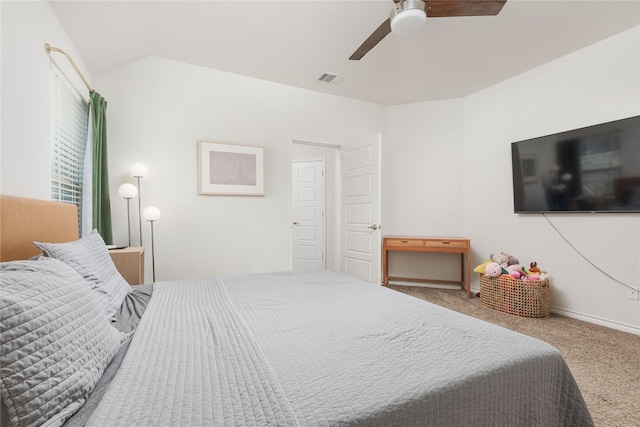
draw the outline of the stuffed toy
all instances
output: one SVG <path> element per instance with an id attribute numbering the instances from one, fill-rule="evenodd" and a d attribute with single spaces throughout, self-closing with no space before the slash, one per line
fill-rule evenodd
<path id="1" fill-rule="evenodd" d="M 472 270 L 477 273 L 484 274 L 486 269 L 486 265 L 493 261 L 490 259 L 486 259 L 483 263 L 477 266 Z"/>
<path id="2" fill-rule="evenodd" d="M 537 266 L 537 262 L 531 262 L 530 264 L 529 275 L 540 275 L 541 271 Z"/>
<path id="3" fill-rule="evenodd" d="M 507 264 L 509 266 L 513 265 L 520 264 L 519 259 L 515 257 L 507 254 L 508 259 Z"/>
<path id="4" fill-rule="evenodd" d="M 503 268 L 496 262 L 488 262 L 485 268 L 485 275 L 489 277 L 497 277 L 503 274 Z"/>
<path id="5" fill-rule="evenodd" d="M 495 262 L 500 265 L 504 267 L 507 267 L 508 263 L 508 257 L 505 253 L 501 253 L 499 254 L 491 254 L 490 256 L 493 262 Z"/>
<path id="6" fill-rule="evenodd" d="M 518 264 L 513 264 L 508 266 L 506 269 L 508 273 L 512 278 L 519 279 L 526 276 L 525 272 L 523 270 L 522 266 Z"/>
<path id="7" fill-rule="evenodd" d="M 541 280 L 540 275 L 541 275 L 541 271 L 537 266 L 537 262 L 532 262 L 531 261 L 529 270 L 525 279 L 528 280 Z"/>

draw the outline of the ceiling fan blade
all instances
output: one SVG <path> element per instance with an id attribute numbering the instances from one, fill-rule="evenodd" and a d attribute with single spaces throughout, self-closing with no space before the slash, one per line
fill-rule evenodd
<path id="1" fill-rule="evenodd" d="M 389 18 L 381 24 L 365 41 L 349 58 L 349 60 L 359 60 L 368 52 L 380 42 L 386 36 L 391 32 L 390 18 Z"/>
<path id="2" fill-rule="evenodd" d="M 428 18 L 439 17 L 472 16 L 488 16 L 497 15 L 502 9 L 507 0 L 424 0 L 426 4 L 426 13 Z M 359 60 L 391 32 L 391 19 L 389 18 L 380 25 L 349 58 L 351 60 Z M 392 0 L 397 4 L 402 0 Z"/>
<path id="3" fill-rule="evenodd" d="M 438 17 L 471 16 L 484 16 L 497 15 L 501 10 L 507 0 L 425 0 L 427 13 L 427 18 Z"/>

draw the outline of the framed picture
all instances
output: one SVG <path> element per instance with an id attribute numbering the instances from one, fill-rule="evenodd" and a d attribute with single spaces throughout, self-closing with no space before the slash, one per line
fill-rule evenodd
<path id="1" fill-rule="evenodd" d="M 264 196 L 265 189 L 264 170 L 264 147 L 221 143 L 201 140 L 198 143 L 198 188 L 199 194 L 212 195 L 239 195 Z"/>

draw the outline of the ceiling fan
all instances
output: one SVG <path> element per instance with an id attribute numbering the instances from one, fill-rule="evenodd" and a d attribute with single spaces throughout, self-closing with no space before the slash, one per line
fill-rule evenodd
<path id="1" fill-rule="evenodd" d="M 380 25 L 348 59 L 353 60 L 359 60 L 374 47 L 387 35 L 391 32 L 402 36 L 414 33 L 424 25 L 427 17 L 483 16 L 496 15 L 500 12 L 507 0 L 392 0 L 395 4 L 389 18 Z"/>

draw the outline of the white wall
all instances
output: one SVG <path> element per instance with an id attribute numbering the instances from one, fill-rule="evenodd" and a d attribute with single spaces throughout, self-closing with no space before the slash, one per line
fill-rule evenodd
<path id="1" fill-rule="evenodd" d="M 109 156 L 115 241 L 126 243 L 126 203 L 116 195 L 118 186 L 125 182 L 134 182 L 127 172 L 131 163 L 141 162 L 149 168 L 149 176 L 141 180 L 143 206 L 154 205 L 161 209 L 162 217 L 155 225 L 156 280 L 248 273 L 288 269 L 291 228 L 289 206 L 289 140 L 292 135 L 342 144 L 357 137 L 383 131 L 386 118 L 386 107 L 318 93 L 155 57 L 150 57 L 97 76 L 95 86 L 108 101 Z M 265 145 L 266 177 L 266 196 L 256 197 L 199 195 L 197 191 L 196 168 L 196 141 L 200 139 L 229 143 Z M 143 224 L 143 236 L 148 250 L 149 224 Z M 147 265 L 147 280 L 152 279 Z M 133 234 L 137 236 L 136 221 Z"/>
<path id="2" fill-rule="evenodd" d="M 86 78 L 91 82 L 91 75 L 87 70 L 68 36 L 47 2 L 24 2 L 0 1 L 1 67 L 1 96 L 0 165 L 0 193 L 42 199 L 51 199 L 50 136 L 50 57 L 54 61 L 87 100 L 89 92 L 63 55 L 59 53 L 46 54 L 45 43 L 64 49 L 72 56 Z"/>
<path id="3" fill-rule="evenodd" d="M 464 105 L 461 99 L 405 105 L 388 108 L 388 136 L 383 153 L 383 200 L 384 234 L 452 236 L 462 235 L 462 204 L 463 178 L 462 153 L 464 140 L 463 129 L 463 121 Z"/>
<path id="4" fill-rule="evenodd" d="M 382 142 L 384 146 L 382 160 L 383 218 L 382 227 L 383 235 L 432 236 L 464 237 L 463 220 L 463 178 L 462 153 L 464 141 L 463 126 L 464 102 L 460 99 L 404 105 L 388 108 L 388 139 Z M 394 253 L 389 256 L 389 272 L 392 276 L 425 278 L 445 280 L 459 280 L 460 269 L 457 257 L 439 254 Z"/>
<path id="5" fill-rule="evenodd" d="M 472 240 L 474 262 L 479 263 L 492 252 L 505 251 L 520 257 L 522 261 L 535 261 L 552 276 L 552 306 L 565 314 L 587 317 L 594 322 L 609 322 L 640 331 L 640 302 L 627 299 L 628 288 L 616 282 L 593 267 L 561 238 L 541 214 L 513 215 L 510 149 L 511 142 L 624 118 L 640 114 L 640 26 L 630 30 L 518 76 L 465 99 L 464 194 L 464 231 Z M 600 268 L 618 280 L 637 288 L 640 281 L 640 214 L 548 214 L 548 218 L 583 255 Z"/>
<path id="6" fill-rule="evenodd" d="M 552 305 L 555 311 L 640 334 L 640 302 L 627 299 L 628 288 L 612 280 L 594 268 L 571 248 L 541 215 L 513 215 L 510 142 L 586 126 L 640 114 L 640 28 L 635 28 L 501 83 L 464 99 L 405 105 L 388 108 L 388 140 L 385 146 L 383 164 L 384 234 L 433 235 L 461 235 L 471 239 L 473 267 L 493 253 L 504 251 L 518 256 L 523 263 L 536 262 L 552 276 Z M 549 218 L 573 245 L 596 265 L 620 281 L 638 288 L 640 280 L 640 214 L 549 214 Z M 444 279 L 452 267 L 431 268 L 445 260 L 406 255 L 395 259 L 396 268 L 401 268 L 410 275 L 417 273 L 427 265 Z M 479 275 L 473 274 L 472 286 L 479 289 Z"/>

